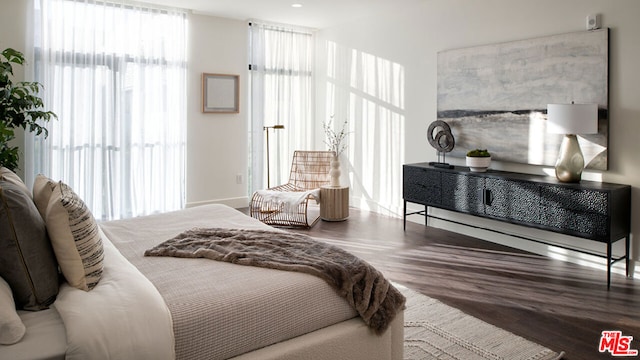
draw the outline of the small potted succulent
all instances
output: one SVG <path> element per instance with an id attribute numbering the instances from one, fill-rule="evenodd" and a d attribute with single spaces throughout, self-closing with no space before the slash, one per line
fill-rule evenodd
<path id="1" fill-rule="evenodd" d="M 472 172 L 486 172 L 486 171 L 490 165 L 491 161 L 491 154 L 485 149 L 476 149 L 469 151 L 466 155 L 466 163 Z"/>

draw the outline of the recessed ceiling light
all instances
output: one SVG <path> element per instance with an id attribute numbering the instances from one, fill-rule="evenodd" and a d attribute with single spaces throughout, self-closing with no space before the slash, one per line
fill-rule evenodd
<path id="1" fill-rule="evenodd" d="M 299 3 L 295 3 L 291 5 L 292 7 L 297 8 L 301 8 L 303 5 Z"/>

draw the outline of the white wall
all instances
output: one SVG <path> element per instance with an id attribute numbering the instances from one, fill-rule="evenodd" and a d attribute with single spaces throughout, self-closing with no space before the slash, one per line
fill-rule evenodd
<path id="1" fill-rule="evenodd" d="M 350 54 L 365 53 L 375 56 L 379 64 L 386 62 L 397 64 L 403 69 L 405 76 L 404 106 L 396 110 L 404 120 L 404 163 L 435 161 L 437 156 L 426 140 L 426 131 L 429 124 L 436 119 L 437 52 L 444 50 L 585 30 L 585 17 L 590 14 L 601 14 L 603 26 L 610 28 L 610 110 L 609 171 L 584 174 L 585 178 L 633 185 L 632 213 L 633 259 L 638 260 L 640 251 L 640 224 L 637 220 L 640 212 L 640 202 L 637 189 L 640 185 L 640 169 L 637 157 L 640 152 L 640 143 L 636 135 L 640 130 L 640 101 L 640 70 L 636 64 L 640 54 L 640 22 L 636 19 L 640 11 L 640 2 L 635 0 L 483 0 L 429 0 L 408 9 L 401 9 L 396 13 L 322 30 L 318 34 L 318 90 L 317 115 L 319 120 L 327 116 L 327 109 L 335 99 L 326 99 L 326 88 L 334 79 L 326 75 L 329 67 L 326 54 L 322 47 L 333 42 Z M 449 229 L 547 254 L 551 251 L 558 257 L 568 257 L 574 261 L 601 265 L 603 260 L 586 259 L 574 253 L 567 254 L 528 242 L 432 220 L 431 225 Z M 437 214 L 471 223 L 504 229 L 528 236 L 565 242 L 572 245 L 587 245 L 602 251 L 603 245 L 562 236 L 435 210 Z M 492 168 L 532 173 L 543 173 L 542 167 L 493 162 Z M 360 184 L 352 182 L 352 203 L 359 203 L 367 194 Z M 345 85 L 350 97 L 369 96 L 371 102 L 376 102 L 375 96 L 364 95 L 347 80 Z M 352 180 L 371 177 L 364 168 L 361 173 L 351 174 Z M 401 180 L 401 165 L 390 170 Z M 464 166 L 462 159 L 447 158 L 448 162 Z M 400 205 L 402 195 L 400 191 L 395 199 Z M 619 242 L 615 248 L 621 251 L 623 242 Z M 423 222 L 422 218 L 414 217 L 414 221 Z M 382 109 L 386 105 L 378 101 Z"/>
<path id="2" fill-rule="evenodd" d="M 248 106 L 247 102 L 248 86 L 248 24 L 242 21 L 192 14 L 189 18 L 189 55 L 187 148 L 187 206 L 209 203 L 224 203 L 233 207 L 247 206 L 248 130 Z M 240 75 L 240 112 L 236 114 L 222 114 L 202 113 L 201 76 L 203 72 Z M 242 183 L 238 184 L 235 177 L 241 175 Z"/>

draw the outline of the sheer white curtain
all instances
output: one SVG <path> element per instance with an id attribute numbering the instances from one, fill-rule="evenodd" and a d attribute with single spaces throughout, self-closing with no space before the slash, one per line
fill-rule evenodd
<path id="1" fill-rule="evenodd" d="M 249 24 L 250 43 L 251 101 L 250 132 L 251 155 L 250 180 L 251 191 L 265 188 L 269 177 L 271 186 L 283 184 L 288 178 L 293 152 L 297 150 L 312 150 L 313 138 L 313 86 L 314 42 L 313 35 L 309 30 L 253 21 Z M 269 162 L 270 174 L 266 174 L 266 131 L 269 131 Z M 278 130 L 269 129 L 265 130 L 264 126 L 284 125 L 284 129 Z"/>
<path id="2" fill-rule="evenodd" d="M 48 123 L 49 137 L 33 144 L 33 164 L 27 164 L 27 174 L 43 173 L 53 179 L 65 181 L 83 198 L 97 219 L 117 219 L 183 208 L 185 194 L 186 72 L 186 13 L 180 10 L 150 8 L 132 2 L 88 0 L 34 0 L 34 49 L 35 79 L 44 85 L 45 105 L 59 116 L 59 120 Z"/>

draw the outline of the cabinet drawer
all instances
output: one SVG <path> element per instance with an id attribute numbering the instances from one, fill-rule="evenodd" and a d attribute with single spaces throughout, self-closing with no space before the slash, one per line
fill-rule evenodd
<path id="1" fill-rule="evenodd" d="M 554 207 L 581 212 L 590 212 L 605 215 L 609 215 L 609 199 L 608 193 L 594 190 L 582 189 L 574 189 L 557 186 L 549 186 L 541 188 L 542 203 L 550 207 Z"/>
<path id="2" fill-rule="evenodd" d="M 549 186 L 541 189 L 542 202 L 541 225 L 550 227 L 559 232 L 566 233 L 594 240 L 609 241 L 610 228 L 609 213 L 609 193 L 586 189 L 574 189 L 556 186 Z"/>
<path id="3" fill-rule="evenodd" d="M 609 224 L 609 217 L 600 213 L 590 212 L 585 212 L 556 207 L 544 206 L 542 211 L 540 224 L 546 227 L 550 227 L 558 232 L 577 236 L 588 239 L 608 242 L 610 233 Z"/>
<path id="4" fill-rule="evenodd" d="M 442 173 L 416 167 L 403 167 L 403 198 L 408 201 L 414 202 L 426 205 L 439 205 L 441 202 L 441 174 Z"/>

